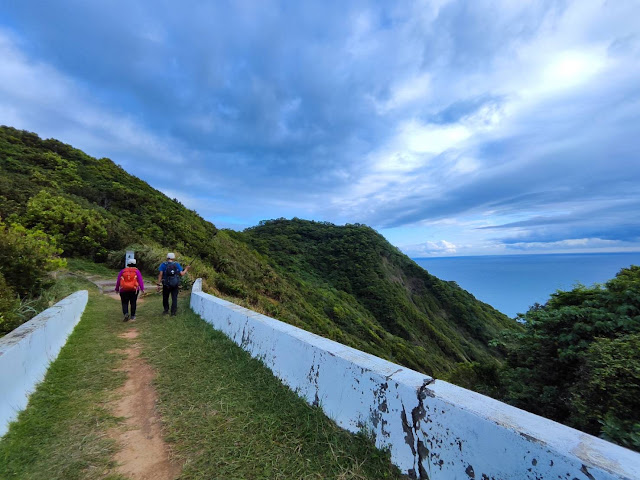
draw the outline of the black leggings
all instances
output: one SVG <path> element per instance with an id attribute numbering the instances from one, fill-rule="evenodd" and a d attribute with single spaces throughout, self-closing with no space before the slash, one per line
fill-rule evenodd
<path id="1" fill-rule="evenodd" d="M 179 286 L 171 287 L 163 285 L 163 306 L 165 312 L 169 311 L 169 295 L 171 295 L 171 313 L 176 314 L 177 309 L 177 305 Z"/>
<path id="2" fill-rule="evenodd" d="M 122 311 L 124 315 L 127 315 L 129 310 L 129 303 L 131 306 L 131 316 L 135 316 L 136 312 L 136 304 L 138 295 L 138 291 L 130 291 L 122 292 L 121 290 L 120 294 L 122 306 Z"/>

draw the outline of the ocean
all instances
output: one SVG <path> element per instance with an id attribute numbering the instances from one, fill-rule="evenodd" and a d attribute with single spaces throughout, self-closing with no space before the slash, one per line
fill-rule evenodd
<path id="1" fill-rule="evenodd" d="M 568 290 L 578 283 L 590 286 L 596 283 L 603 283 L 615 276 L 620 269 L 632 265 L 640 265 L 640 252 L 630 253 L 556 254 L 489 256 L 445 257 L 416 258 L 412 259 L 430 273 L 443 280 L 453 281 L 482 301 L 489 304 L 510 317 L 526 312 L 533 303 L 544 304 L 552 293 L 559 289 Z"/>

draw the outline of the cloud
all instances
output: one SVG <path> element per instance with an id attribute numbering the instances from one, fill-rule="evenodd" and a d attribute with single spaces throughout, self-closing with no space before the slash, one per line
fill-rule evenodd
<path id="1" fill-rule="evenodd" d="M 416 258 L 430 256 L 447 256 L 456 254 L 457 249 L 456 245 L 445 240 L 435 241 L 429 241 L 420 244 L 401 246 L 400 248 L 403 252 L 411 257 Z"/>
<path id="2" fill-rule="evenodd" d="M 597 238 L 586 238 L 568 239 L 551 242 L 519 242 L 510 244 L 506 247 L 513 252 L 544 253 L 554 252 L 557 253 L 583 253 L 592 252 L 605 249 L 609 251 L 634 251 L 634 245 L 630 245 L 620 241 L 603 239 Z"/>
<path id="3" fill-rule="evenodd" d="M 460 251 L 488 246 L 594 238 L 634 241 L 639 218 L 623 204 L 638 205 L 640 102 L 640 37 L 636 31 L 640 8 L 636 3 L 583 0 L 526 2 L 441 0 L 408 3 L 350 2 L 270 2 L 160 2 L 59 2 L 55 3 L 5 2 L 0 9 L 0 122 L 59 138 L 98 156 L 109 156 L 146 180 L 204 210 L 211 220 L 225 216 L 240 225 L 256 219 L 295 216 L 340 222 L 363 222 L 382 229 L 423 227 L 422 238 L 446 238 Z M 438 237 L 427 233 L 435 222 L 452 220 L 458 227 Z M 598 214 L 597 202 L 609 209 Z M 397 243 L 423 244 L 417 239 Z"/>
<path id="4" fill-rule="evenodd" d="M 87 86 L 62 73 L 48 63 L 30 61 L 19 48 L 13 37 L 0 29 L 0 93 L 0 110 L 2 122 L 18 128 L 29 128 L 37 131 L 40 135 L 61 138 L 73 136 L 77 142 L 74 146 L 85 149 L 98 156 L 102 153 L 111 152 L 133 158 L 143 155 L 148 159 L 171 167 L 185 163 L 183 147 L 160 138 L 137 122 L 131 115 L 115 113 L 93 98 Z"/>

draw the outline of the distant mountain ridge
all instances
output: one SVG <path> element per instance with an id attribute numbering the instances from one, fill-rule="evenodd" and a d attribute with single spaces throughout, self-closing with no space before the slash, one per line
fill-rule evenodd
<path id="1" fill-rule="evenodd" d="M 121 261 L 123 249 L 134 245 L 142 268 L 151 273 L 167 250 L 177 250 L 187 262 L 193 262 L 193 274 L 204 278 L 209 291 L 289 323 L 420 371 L 434 375 L 446 374 L 459 362 L 493 361 L 498 354 L 488 344 L 502 329 L 518 328 L 515 322 L 452 283 L 439 280 L 418 266 L 371 228 L 363 225 L 336 226 L 328 223 L 299 220 L 271 220 L 242 232 L 222 230 L 127 172 L 108 159 L 96 159 L 57 140 L 42 140 L 35 133 L 0 126 L 0 219 L 47 232 L 64 251 L 62 255 L 116 263 Z"/>

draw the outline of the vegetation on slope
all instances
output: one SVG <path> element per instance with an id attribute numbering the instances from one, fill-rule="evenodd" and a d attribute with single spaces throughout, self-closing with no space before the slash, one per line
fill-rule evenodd
<path id="1" fill-rule="evenodd" d="M 545 305 L 536 305 L 520 318 L 524 323 L 524 331 L 505 334 L 501 342 L 507 359 L 502 367 L 476 365 L 463 367 L 455 380 L 467 386 L 490 394 L 519 407 L 640 451 L 640 266 L 620 270 L 616 277 L 605 284 L 591 287 L 579 286 L 569 291 L 556 291 Z"/>
<path id="2" fill-rule="evenodd" d="M 444 282 L 426 272 L 372 229 L 363 225 L 336 226 L 325 222 L 280 219 L 262 222 L 259 226 L 246 230 L 245 236 L 253 246 L 270 260 L 276 269 L 293 278 L 301 279 L 311 291 L 320 292 L 324 298 L 318 299 L 323 312 L 345 334 L 368 341 L 362 347 L 384 357 L 392 358 L 419 370 L 440 372 L 447 371 L 455 362 L 490 361 L 492 357 L 487 348 L 489 341 L 505 328 L 515 328 L 514 322 L 488 305 L 480 302 L 453 282 Z"/>
<path id="3" fill-rule="evenodd" d="M 208 258 L 216 252 L 212 243 L 217 230 L 213 224 L 205 221 L 193 211 L 187 209 L 176 200 L 172 200 L 143 181 L 127 173 L 108 158 L 95 159 L 72 147 L 53 139 L 42 140 L 36 134 L 7 127 L 0 127 L 0 169 L 0 217 L 21 223 L 28 228 L 38 228 L 53 236 L 67 256 L 81 256 L 103 261 L 108 251 L 121 248 L 133 242 L 142 240 L 164 245 L 172 245 L 178 250 Z"/>
<path id="4" fill-rule="evenodd" d="M 154 274 L 167 249 L 179 251 L 183 263 L 192 265 L 191 276 L 202 276 L 211 292 L 305 329 L 426 373 L 439 376 L 452 369 L 458 362 L 490 361 L 496 353 L 487 344 L 500 328 L 513 326 L 513 322 L 450 282 L 443 282 L 426 273 L 372 230 L 363 226 L 340 227 L 296 220 L 268 222 L 245 233 L 219 231 L 210 223 L 126 172 L 108 159 L 96 159 L 56 140 L 42 140 L 35 134 L 6 127 L 0 127 L 0 217 L 14 228 L 30 232 L 45 232 L 51 245 L 66 257 L 78 257 L 106 262 L 113 267 L 120 267 L 125 249 L 133 245 L 143 273 Z"/>
<path id="5" fill-rule="evenodd" d="M 0 221 L 0 336 L 4 335 L 29 319 L 36 313 L 46 308 L 59 299 L 59 289 L 50 289 L 52 282 L 49 274 L 66 263 L 58 257 L 60 250 L 55 247 L 55 242 L 47 235 L 41 231 L 27 229 L 20 225 L 7 225 Z"/>

